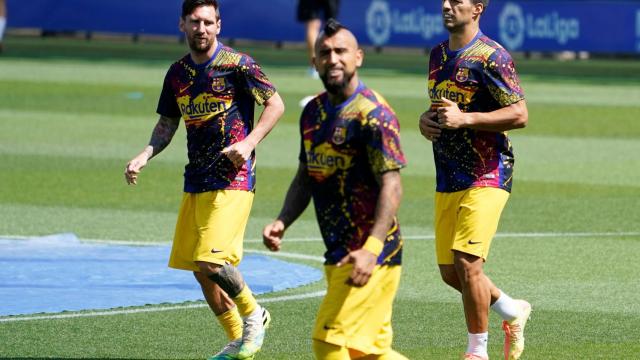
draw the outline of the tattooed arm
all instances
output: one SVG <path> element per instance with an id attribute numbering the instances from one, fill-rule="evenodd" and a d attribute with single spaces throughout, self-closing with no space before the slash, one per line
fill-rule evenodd
<path id="1" fill-rule="evenodd" d="M 171 141 L 179 125 L 180 118 L 172 118 L 161 115 L 153 131 L 148 145 L 140 153 L 127 163 L 125 170 L 125 178 L 128 184 L 137 184 L 137 176 L 150 159 L 164 150 Z"/>

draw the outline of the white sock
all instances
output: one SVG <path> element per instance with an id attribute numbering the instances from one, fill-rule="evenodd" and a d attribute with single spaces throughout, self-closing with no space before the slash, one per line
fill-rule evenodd
<path id="1" fill-rule="evenodd" d="M 0 17 L 0 42 L 1 42 L 3 38 L 6 25 L 6 18 L 4 17 Z"/>
<path id="2" fill-rule="evenodd" d="M 500 290 L 501 294 L 494 304 L 491 305 L 491 309 L 501 316 L 503 320 L 510 321 L 516 318 L 520 314 L 522 310 L 517 301 L 513 299 L 505 293 Z"/>
<path id="3" fill-rule="evenodd" d="M 468 344 L 466 352 L 468 354 L 472 354 L 480 356 L 486 358 L 488 357 L 487 347 L 488 341 L 488 331 L 483 333 L 475 334 L 468 333 Z"/>

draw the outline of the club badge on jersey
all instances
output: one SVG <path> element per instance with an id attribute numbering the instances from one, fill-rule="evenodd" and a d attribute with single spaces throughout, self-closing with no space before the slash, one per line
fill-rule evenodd
<path id="1" fill-rule="evenodd" d="M 211 86 L 213 91 L 218 92 L 220 92 L 224 90 L 225 88 L 225 79 L 223 78 L 214 78 L 213 77 Z"/>
<path id="2" fill-rule="evenodd" d="M 336 126 L 333 133 L 332 140 L 334 144 L 339 145 L 343 144 L 345 142 L 346 138 L 346 134 L 347 130 L 346 127 L 340 126 Z"/>
<path id="3" fill-rule="evenodd" d="M 469 68 L 464 68 L 460 67 L 462 68 L 458 68 L 456 74 L 456 81 L 460 82 L 464 82 L 468 80 L 469 76 Z"/>

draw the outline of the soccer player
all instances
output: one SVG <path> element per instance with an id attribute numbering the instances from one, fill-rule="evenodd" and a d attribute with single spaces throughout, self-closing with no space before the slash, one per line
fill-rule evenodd
<path id="1" fill-rule="evenodd" d="M 180 30 L 185 33 L 190 50 L 188 54 L 173 64 L 167 72 L 157 108 L 160 117 L 153 131 L 148 146 L 126 165 L 125 176 L 128 184 L 136 184 L 142 168 L 169 144 L 182 118 L 187 131 L 188 163 L 185 168 L 183 199 L 178 217 L 169 266 L 173 268 L 193 271 L 202 288 L 205 297 L 231 342 L 212 359 L 250 359 L 261 348 L 266 328 L 270 320 L 269 312 L 259 305 L 236 267 L 241 260 L 243 236 L 254 196 L 255 178 L 255 147 L 273 127 L 285 110 L 282 100 L 257 63 L 250 57 L 221 44 L 217 39 L 221 25 L 219 8 L 217 0 L 185 0 L 182 5 L 182 13 L 179 24 Z M 265 106 L 257 123 L 254 127 L 254 102 Z"/>
<path id="2" fill-rule="evenodd" d="M 7 14 L 6 1 L 4 0 L 0 0 L 0 53 L 4 50 L 3 43 L 4 34 L 6 26 L 7 18 Z"/>
<path id="3" fill-rule="evenodd" d="M 363 62 L 363 54 L 353 33 L 331 18 L 326 24 L 315 45 L 315 65 L 326 90 L 307 104 L 302 113 L 300 121 L 301 147 L 298 170 L 288 190 L 284 204 L 276 220 L 263 229 L 263 242 L 272 252 L 280 249 L 285 231 L 305 209 L 313 197 L 317 219 L 326 248 L 325 257 L 325 273 L 328 285 L 327 293 L 319 309 L 313 333 L 313 350 L 317 359 L 328 360 L 345 360 L 359 358 L 387 360 L 401 360 L 406 358 L 393 350 L 391 321 L 392 305 L 400 280 L 402 248 L 403 243 L 396 215 L 402 192 L 399 169 L 405 166 L 405 159 L 400 147 L 399 124 L 394 112 L 381 96 L 361 83 L 356 72 Z"/>
<path id="4" fill-rule="evenodd" d="M 337 18 L 340 2 L 340 0 L 299 0 L 297 8 L 297 20 L 305 24 L 305 36 L 310 62 L 313 63 L 315 43 L 321 28 L 323 19 L 325 21 L 331 18 Z M 317 79 L 318 75 L 314 67 L 310 67 L 310 74 Z"/>
<path id="5" fill-rule="evenodd" d="M 435 221 L 436 253 L 441 275 L 445 283 L 461 292 L 468 332 L 468 344 L 464 359 L 487 359 L 488 315 L 490 306 L 504 319 L 505 341 L 505 359 L 518 359 L 524 348 L 523 331 L 531 310 L 530 304 L 523 300 L 514 300 L 495 286 L 482 270 L 488 255 L 491 242 L 498 226 L 499 218 L 511 191 L 514 156 L 506 131 L 524 127 L 528 120 L 527 108 L 511 56 L 507 51 L 480 31 L 479 21 L 488 4 L 488 0 L 443 0 L 442 5 L 443 22 L 450 38 L 432 49 L 429 62 L 428 91 L 433 106 L 420 117 L 419 126 L 422 134 L 432 142 L 436 169 Z"/>

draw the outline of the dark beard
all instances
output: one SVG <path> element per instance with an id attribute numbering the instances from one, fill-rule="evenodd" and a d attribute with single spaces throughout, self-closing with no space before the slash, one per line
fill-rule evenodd
<path id="1" fill-rule="evenodd" d="M 455 24 L 453 25 L 448 25 L 450 26 L 445 25 L 445 27 L 448 32 L 453 34 L 456 33 L 462 32 L 464 28 L 464 24 Z"/>
<path id="2" fill-rule="evenodd" d="M 207 53 L 211 48 L 213 44 L 212 42 L 208 42 L 202 46 L 201 47 L 199 39 L 195 38 L 191 39 L 189 39 L 188 43 L 191 50 L 196 53 L 203 54 Z"/>
<path id="3" fill-rule="evenodd" d="M 331 94 L 335 95 L 341 93 L 348 85 L 356 72 L 350 73 L 345 72 L 342 81 L 335 83 L 330 83 L 327 78 L 328 77 L 326 73 L 320 77 L 326 90 Z"/>

